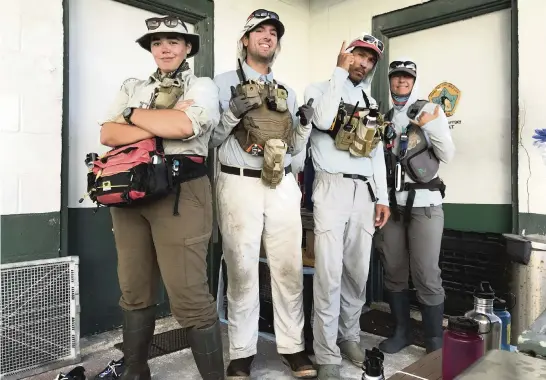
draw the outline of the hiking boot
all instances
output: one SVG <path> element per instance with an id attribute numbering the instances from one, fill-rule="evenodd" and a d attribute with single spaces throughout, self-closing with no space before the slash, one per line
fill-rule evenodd
<path id="1" fill-rule="evenodd" d="M 361 350 L 360 346 L 357 342 L 351 341 L 344 341 L 338 345 L 340 350 L 340 353 L 343 358 L 348 360 L 358 367 L 362 368 L 365 358 L 365 353 Z"/>
<path id="2" fill-rule="evenodd" d="M 231 361 L 226 371 L 226 380 L 250 380 L 251 365 L 254 358 L 254 354 L 252 356 L 245 358 L 236 359 Z"/>
<path id="3" fill-rule="evenodd" d="M 340 365 L 329 364 L 327 365 L 319 365 L 318 370 L 318 380 L 339 380 L 341 379 L 340 372 Z"/>
<path id="4" fill-rule="evenodd" d="M 291 369 L 292 376 L 299 379 L 305 379 L 314 378 L 317 376 L 317 372 L 314 367 L 312 362 L 309 358 L 304 351 L 292 354 L 282 354 L 281 357 L 282 362 Z"/>
<path id="5" fill-rule="evenodd" d="M 407 346 L 411 345 L 413 342 L 413 336 L 411 327 L 410 310 L 410 302 L 407 290 L 400 292 L 389 292 L 389 302 L 391 313 L 395 320 L 396 326 L 395 331 L 393 336 L 381 342 L 378 347 L 383 352 L 391 354 L 397 353 Z"/>
<path id="6" fill-rule="evenodd" d="M 85 380 L 86 378 L 85 373 L 86 369 L 82 366 L 77 366 L 69 372 L 65 374 L 63 372 L 59 373 L 55 380 Z"/>
<path id="7" fill-rule="evenodd" d="M 94 380 L 119 380 L 124 370 L 124 358 L 121 358 L 119 361 L 112 360 L 108 363 L 107 367 L 102 370 L 99 374 L 95 376 Z"/>
<path id="8" fill-rule="evenodd" d="M 148 365 L 148 355 L 155 328 L 155 313 L 156 309 L 155 305 L 144 309 L 128 311 L 129 310 L 123 310 L 123 348 L 125 368 L 120 379 L 125 380 L 151 380 L 150 369 Z"/>
<path id="9" fill-rule="evenodd" d="M 202 329 L 190 328 L 187 333 L 187 336 L 194 358 L 196 365 L 203 380 L 224 380 L 224 373 L 223 350 L 220 326 L 220 322 L 216 321 L 213 325 Z"/>
<path id="10" fill-rule="evenodd" d="M 441 348 L 443 343 L 443 319 L 444 303 L 433 306 L 421 305 L 422 320 L 423 324 L 424 339 L 426 351 L 427 354 L 435 351 Z"/>

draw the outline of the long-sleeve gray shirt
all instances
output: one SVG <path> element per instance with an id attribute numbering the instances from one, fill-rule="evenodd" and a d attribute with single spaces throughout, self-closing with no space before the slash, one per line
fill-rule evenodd
<path id="1" fill-rule="evenodd" d="M 233 129 L 241 120 L 235 117 L 230 109 L 229 104 L 231 97 L 231 86 L 236 87 L 240 82 L 237 72 L 234 70 L 216 76 L 214 79 L 219 91 L 219 100 L 222 113 L 219 124 L 213 131 L 210 142 L 210 147 L 219 147 L 218 154 L 219 160 L 221 164 L 232 166 L 255 169 L 261 169 L 263 166 L 263 157 L 257 156 L 253 156 L 243 150 L 238 142 L 231 133 Z M 293 151 L 285 156 L 284 165 L 286 166 L 290 165 L 292 158 L 292 154 L 295 155 L 304 150 L 311 131 L 311 123 L 303 127 L 299 122 L 299 118 L 295 116 L 298 109 L 297 99 L 294 91 L 283 83 L 277 80 L 276 81 L 287 89 L 288 94 L 287 105 L 293 119 L 293 130 L 291 138 L 293 145 Z M 273 81 L 273 71 L 266 75 L 260 74 L 244 62 L 243 65 L 243 70 L 247 79 L 269 82 Z"/>
<path id="2" fill-rule="evenodd" d="M 373 177 L 376 187 L 375 192 L 378 199 L 378 204 L 389 206 L 386 177 L 386 169 L 382 143 L 380 142 L 371 154 L 371 158 L 365 157 L 354 157 L 347 151 L 338 150 L 334 144 L 334 140 L 328 134 L 314 129 L 311 133 L 311 154 L 315 170 L 331 173 L 356 174 L 368 177 Z M 336 66 L 330 80 L 309 85 L 305 91 L 305 103 L 313 97 L 315 111 L 312 121 L 318 129 L 325 130 L 329 129 L 337 114 L 339 105 L 342 98 L 344 103 L 356 105 L 358 101 L 360 106 L 366 107 L 362 91 L 369 91 L 369 83 L 372 78 L 355 86 L 349 78 L 349 72 Z M 375 99 L 366 93 L 371 105 L 376 103 Z"/>

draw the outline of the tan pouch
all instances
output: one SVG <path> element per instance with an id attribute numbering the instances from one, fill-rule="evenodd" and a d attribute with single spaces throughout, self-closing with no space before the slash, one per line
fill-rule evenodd
<path id="1" fill-rule="evenodd" d="M 163 79 L 163 80 L 158 88 L 158 92 L 157 96 L 155 100 L 155 109 L 169 109 L 173 108 L 183 94 L 184 93 L 183 84 L 176 78 L 174 79 L 168 78 Z"/>
<path id="2" fill-rule="evenodd" d="M 350 118 L 350 116 L 345 116 L 341 127 L 336 135 L 334 142 L 337 149 L 344 151 L 348 151 L 354 140 L 355 136 L 355 130 L 359 122 L 357 118 Z M 351 121 L 351 131 L 346 130 L 345 128 L 350 119 Z"/>
<path id="3" fill-rule="evenodd" d="M 277 88 L 275 91 L 276 95 L 275 97 L 277 108 L 277 112 L 283 112 L 287 111 L 288 107 L 287 106 L 287 100 L 288 94 L 286 90 L 281 88 Z"/>
<path id="4" fill-rule="evenodd" d="M 262 181 L 268 186 L 273 189 L 280 184 L 285 175 L 284 160 L 287 150 L 287 144 L 283 141 L 279 139 L 270 139 L 265 143 L 263 166 L 261 173 Z"/>
<path id="5" fill-rule="evenodd" d="M 355 138 L 351 145 L 349 149 L 351 155 L 358 157 L 371 157 L 372 146 L 376 132 L 376 128 L 369 128 L 364 125 L 362 121 L 360 121 L 356 130 Z"/>

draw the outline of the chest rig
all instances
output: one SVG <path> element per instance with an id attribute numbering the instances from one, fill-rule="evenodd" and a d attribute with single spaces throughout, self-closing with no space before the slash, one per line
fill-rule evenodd
<path id="1" fill-rule="evenodd" d="M 243 95 L 254 103 L 254 108 L 248 111 L 232 132 L 240 145 L 245 152 L 255 156 L 264 156 L 264 151 L 267 141 L 273 139 L 283 141 L 286 145 L 290 145 L 288 140 L 293 126 L 293 121 L 287 105 L 288 92 L 286 88 L 275 81 L 268 83 L 262 83 L 252 80 L 246 80 L 243 72 L 240 68 L 237 72 L 240 82 L 235 89 L 236 95 Z"/>
<path id="2" fill-rule="evenodd" d="M 377 106 L 371 106 L 368 98 L 364 91 L 362 91 L 365 107 L 358 107 L 360 101 L 354 105 L 346 103 L 341 99 L 336 116 L 328 130 L 316 129 L 329 135 L 334 141 L 334 145 L 338 150 L 347 151 L 353 156 L 358 157 L 371 157 L 371 153 L 382 139 L 383 123 L 383 117 L 378 111 Z"/>

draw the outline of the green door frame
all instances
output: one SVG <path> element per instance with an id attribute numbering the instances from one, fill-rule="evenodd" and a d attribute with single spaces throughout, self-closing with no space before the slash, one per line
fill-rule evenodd
<path id="1" fill-rule="evenodd" d="M 518 37 L 518 13 L 517 0 L 432 0 L 426 3 L 375 16 L 372 20 L 373 34 L 382 40 L 385 46 L 384 64 L 379 65 L 372 86 L 372 95 L 384 106 L 383 112 L 387 111 L 389 100 L 388 77 L 389 49 L 389 39 L 399 36 L 478 16 L 505 9 L 511 8 L 511 160 L 511 228 L 513 233 L 519 233 L 518 162 L 518 121 L 519 110 L 518 101 L 519 96 Z"/>
<path id="2" fill-rule="evenodd" d="M 214 4 L 212 0 L 112 0 L 137 8 L 160 14 L 166 14 L 178 16 L 185 22 L 195 24 L 195 32 L 199 34 L 201 38 L 200 52 L 194 59 L 194 73 L 198 76 L 213 77 L 214 73 Z M 63 60 L 63 98 L 61 176 L 60 246 L 59 256 L 80 255 L 78 245 L 74 242 L 87 234 L 87 231 L 78 231 L 81 227 L 81 223 L 75 223 L 74 213 L 70 211 L 68 206 L 69 176 L 69 72 L 70 62 L 69 52 L 70 24 L 69 19 L 70 11 L 70 0 L 63 0 L 64 55 Z M 110 312 L 109 317 L 103 317 L 104 321 L 96 321 L 88 322 L 84 328 L 83 334 L 96 333 L 121 324 L 121 315 L 112 317 Z M 209 285 L 214 295 L 219 268 L 219 258 L 213 255 L 214 238 L 209 245 L 208 269 Z M 98 216 L 91 224 L 109 223 L 109 213 Z M 209 156 L 209 177 L 214 179 L 213 151 L 211 150 Z M 117 309 L 117 305 L 94 305 L 85 311 L 91 310 L 95 307 Z M 164 302 L 159 313 L 165 316 L 168 312 L 168 302 Z M 213 229 L 213 236 L 217 236 L 218 227 L 215 218 Z M 80 264 L 81 272 L 87 269 Z M 115 247 L 106 247 L 110 250 L 115 251 Z M 103 243 L 102 248 L 111 241 Z M 92 241 L 92 238 L 86 237 L 84 238 Z M 95 231 L 89 232 L 92 236 Z M 91 289 L 85 289 L 87 293 Z"/>

